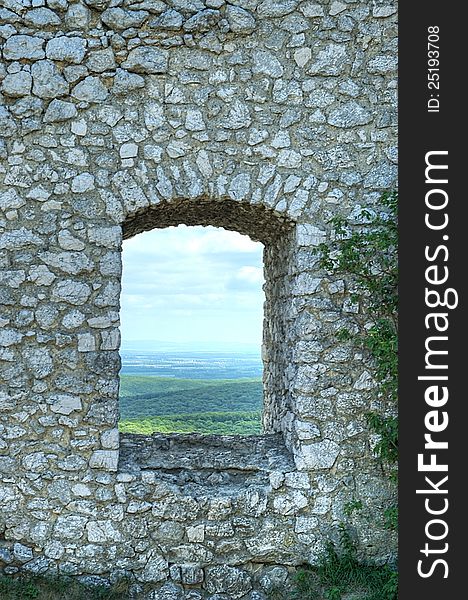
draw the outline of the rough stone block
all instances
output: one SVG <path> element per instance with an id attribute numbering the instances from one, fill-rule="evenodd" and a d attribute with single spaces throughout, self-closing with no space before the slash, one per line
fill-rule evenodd
<path id="1" fill-rule="evenodd" d="M 119 452 L 116 450 L 97 450 L 93 452 L 89 461 L 89 466 L 92 468 L 105 470 L 110 471 L 116 471 L 118 466 Z"/>

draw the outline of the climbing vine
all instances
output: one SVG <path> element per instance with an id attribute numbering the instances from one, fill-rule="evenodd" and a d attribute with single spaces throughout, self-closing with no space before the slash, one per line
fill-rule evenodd
<path id="1" fill-rule="evenodd" d="M 339 216 L 332 219 L 334 238 L 333 242 L 320 244 L 316 250 L 321 267 L 331 274 L 345 276 L 351 287 L 351 301 L 360 305 L 361 309 L 357 330 L 343 329 L 338 332 L 339 340 L 350 340 L 354 345 L 366 351 L 373 364 L 374 377 L 377 383 L 376 395 L 389 407 L 394 407 L 397 399 L 398 379 L 397 345 L 398 323 L 397 311 L 398 305 L 397 287 L 398 275 L 397 244 L 398 240 L 397 213 L 398 194 L 395 190 L 382 195 L 380 205 L 382 209 L 380 213 L 365 209 L 358 215 L 359 226 L 352 229 L 348 221 Z M 330 600 L 340 600 L 343 593 L 359 590 L 363 600 L 397 600 L 397 574 L 387 566 L 379 567 L 362 564 L 357 557 L 357 549 L 344 523 L 340 523 L 340 551 L 331 543 L 328 544 L 319 566 L 313 569 L 302 569 L 297 574 L 293 596 L 302 600 L 316 600 L 321 597 Z M 374 447 L 374 452 L 390 480 L 397 481 L 398 443 L 398 421 L 392 412 L 384 415 L 370 411 L 366 416 L 368 426 L 371 432 L 377 435 L 378 440 Z M 397 526 L 398 514 L 396 506 L 390 506 L 384 513 L 385 525 L 388 529 L 395 530 Z M 354 500 L 345 507 L 345 515 L 350 516 L 354 511 L 363 510 L 362 502 Z"/>
<path id="2" fill-rule="evenodd" d="M 373 373 L 378 385 L 377 390 L 378 396 L 394 406 L 397 400 L 398 380 L 397 340 L 398 328 L 398 297 L 397 293 L 398 273 L 397 248 L 398 237 L 397 216 L 398 193 L 394 191 L 383 194 L 381 200 L 382 212 L 377 214 L 365 209 L 360 212 L 359 219 L 363 224 L 356 230 L 350 231 L 349 223 L 343 217 L 335 217 L 332 221 L 335 239 L 332 243 L 319 245 L 316 251 L 320 258 L 320 266 L 335 275 L 346 275 L 352 286 L 351 300 L 362 305 L 365 321 L 354 334 L 345 328 L 338 333 L 341 340 L 348 339 L 361 348 L 366 349 L 374 365 Z M 374 449 L 375 453 L 387 470 L 390 477 L 396 481 L 396 465 L 398 458 L 398 424 L 396 416 L 383 416 L 377 413 L 369 413 L 366 418 L 370 429 L 380 437 Z"/>

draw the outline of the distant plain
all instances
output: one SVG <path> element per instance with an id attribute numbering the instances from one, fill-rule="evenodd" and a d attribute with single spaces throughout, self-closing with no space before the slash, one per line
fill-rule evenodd
<path id="1" fill-rule="evenodd" d="M 249 435 L 261 433 L 262 387 L 262 362 L 258 352 L 251 349 L 238 348 L 234 351 L 209 349 L 193 351 L 186 349 L 168 347 L 156 349 L 146 347 L 122 349 L 122 368 L 120 376 L 120 404 L 121 418 L 119 427 L 122 432 L 149 434 L 155 432 L 195 432 L 209 434 L 229 434 Z"/>

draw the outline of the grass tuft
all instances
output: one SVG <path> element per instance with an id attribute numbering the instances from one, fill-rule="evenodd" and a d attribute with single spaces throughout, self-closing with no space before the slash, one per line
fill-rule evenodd
<path id="1" fill-rule="evenodd" d="M 329 541 L 318 567 L 305 567 L 297 571 L 294 582 L 294 590 L 292 594 L 292 600 L 343 600 L 345 593 L 347 598 L 355 600 L 397 600 L 398 582 L 398 574 L 387 565 L 379 566 L 366 564 L 358 561 L 356 547 L 345 526 L 341 523 L 340 530 L 340 551 Z"/>
<path id="2" fill-rule="evenodd" d="M 0 600 L 128 600 L 130 582 L 122 579 L 111 586 L 91 586 L 83 584 L 72 578 L 61 576 L 53 577 L 49 576 L 22 575 L 18 576 L 0 576 Z"/>

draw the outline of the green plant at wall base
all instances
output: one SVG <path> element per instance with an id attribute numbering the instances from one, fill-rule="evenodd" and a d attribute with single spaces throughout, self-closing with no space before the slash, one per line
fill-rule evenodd
<path id="1" fill-rule="evenodd" d="M 317 567 L 300 569 L 296 575 L 294 583 L 295 589 L 291 596 L 291 600 L 341 600 L 344 593 L 348 594 L 355 600 L 397 600 L 397 573 L 387 566 L 366 565 L 358 560 L 356 546 L 345 526 L 340 524 L 340 553 L 330 541 Z"/>
<path id="2" fill-rule="evenodd" d="M 91 586 L 83 584 L 69 577 L 61 576 L 23 575 L 19 576 L 0 576 L 0 600 L 128 600 L 129 596 L 130 582 L 124 578 L 110 586 Z"/>

